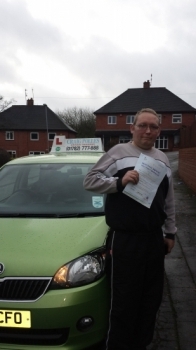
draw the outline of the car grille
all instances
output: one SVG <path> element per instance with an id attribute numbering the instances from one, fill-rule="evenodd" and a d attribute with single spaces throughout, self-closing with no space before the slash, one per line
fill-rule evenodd
<path id="1" fill-rule="evenodd" d="M 4 329 L 0 327 L 0 342 L 6 344 L 4 343 L 23 345 L 46 345 L 50 346 L 55 345 L 60 345 L 64 344 L 67 340 L 69 335 L 69 328 L 63 329 L 43 329 L 39 330 L 25 329 L 15 329 L 11 328 L 7 329 Z"/>
<path id="2" fill-rule="evenodd" d="M 41 277 L 43 278 L 6 278 L 0 279 L 0 300 L 3 301 L 34 301 L 40 298 L 45 292 L 51 281 L 51 278 L 45 277 Z"/>

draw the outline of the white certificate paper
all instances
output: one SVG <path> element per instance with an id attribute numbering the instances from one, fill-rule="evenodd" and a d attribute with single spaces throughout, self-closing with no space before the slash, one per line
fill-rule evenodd
<path id="1" fill-rule="evenodd" d="M 165 164 L 159 161 L 158 161 L 151 157 L 141 154 L 138 160 L 134 169 L 138 171 L 139 175 L 139 182 L 135 185 L 131 183 L 128 183 L 123 191 L 123 193 L 129 196 L 143 205 L 149 208 L 150 207 L 155 196 L 158 188 L 160 184 L 167 172 L 167 169 Z"/>

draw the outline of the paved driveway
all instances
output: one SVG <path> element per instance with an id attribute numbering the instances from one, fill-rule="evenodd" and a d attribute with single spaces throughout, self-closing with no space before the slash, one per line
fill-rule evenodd
<path id="1" fill-rule="evenodd" d="M 167 154 L 170 161 L 173 174 L 176 211 L 176 222 L 178 230 L 176 236 L 176 242 L 172 253 L 165 257 L 165 284 L 163 300 L 160 310 L 158 314 L 156 327 L 153 344 L 147 349 L 152 350 L 196 350 L 196 197 L 193 193 L 181 180 L 178 175 L 178 152 L 172 152 Z"/>

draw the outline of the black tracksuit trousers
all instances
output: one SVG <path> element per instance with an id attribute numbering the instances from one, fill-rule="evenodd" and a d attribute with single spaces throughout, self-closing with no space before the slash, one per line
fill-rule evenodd
<path id="1" fill-rule="evenodd" d="M 145 350 L 147 345 L 152 342 L 157 312 L 159 308 L 162 299 L 164 278 L 164 243 L 162 229 L 150 234 L 142 235 L 134 235 L 128 232 L 118 231 L 114 232 L 112 240 L 111 283 L 111 308 L 109 318 L 109 327 L 106 345 L 106 350 Z"/>

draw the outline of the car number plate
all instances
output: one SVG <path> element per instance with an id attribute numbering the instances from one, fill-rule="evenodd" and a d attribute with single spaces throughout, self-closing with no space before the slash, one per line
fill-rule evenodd
<path id="1" fill-rule="evenodd" d="M 25 328 L 30 328 L 31 326 L 31 316 L 30 311 L 12 310 L 4 310 L 0 309 L 0 327 L 6 327 Z"/>

